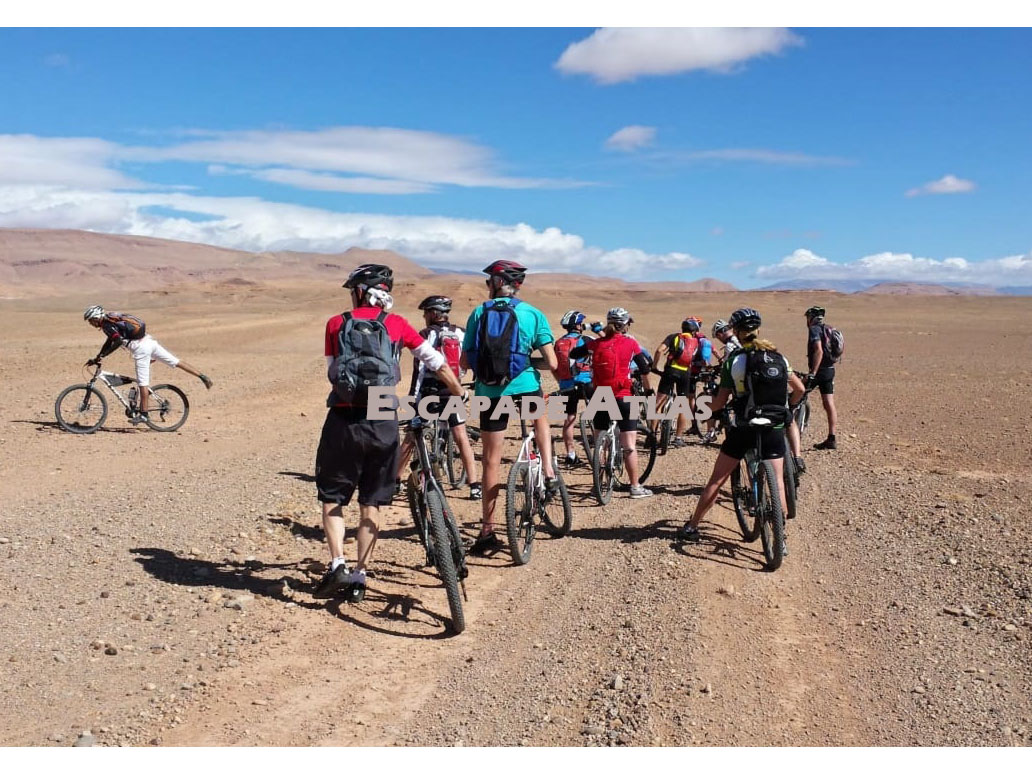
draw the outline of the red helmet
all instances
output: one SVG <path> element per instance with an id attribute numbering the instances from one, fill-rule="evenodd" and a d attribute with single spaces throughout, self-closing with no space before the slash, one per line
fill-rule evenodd
<path id="1" fill-rule="evenodd" d="M 517 285 L 521 285 L 524 281 L 527 268 L 516 262 L 505 260 L 498 260 L 486 267 L 483 272 L 493 277 L 497 276 L 501 277 L 506 284 Z"/>

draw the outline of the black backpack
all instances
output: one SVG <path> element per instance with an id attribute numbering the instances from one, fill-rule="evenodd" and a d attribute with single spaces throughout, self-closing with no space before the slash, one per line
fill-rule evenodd
<path id="1" fill-rule="evenodd" d="M 746 371 L 745 380 L 748 391 L 744 408 L 746 421 L 755 418 L 769 418 L 775 426 L 783 423 L 788 420 L 789 368 L 786 360 L 779 352 L 766 350 L 750 349 L 742 356 L 746 358 Z"/>
<path id="2" fill-rule="evenodd" d="M 328 376 L 337 398 L 344 403 L 362 405 L 368 402 L 368 387 L 393 387 L 397 382 L 395 349 L 384 323 L 387 313 L 382 311 L 375 319 L 359 319 L 348 313 L 342 314 L 342 324 L 338 334 L 338 354 L 328 368 Z"/>

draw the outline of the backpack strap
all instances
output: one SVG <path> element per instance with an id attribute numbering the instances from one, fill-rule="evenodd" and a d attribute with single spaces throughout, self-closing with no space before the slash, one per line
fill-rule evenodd
<path id="1" fill-rule="evenodd" d="M 383 324 L 388 314 L 386 310 L 382 310 L 376 318 L 376 321 Z"/>

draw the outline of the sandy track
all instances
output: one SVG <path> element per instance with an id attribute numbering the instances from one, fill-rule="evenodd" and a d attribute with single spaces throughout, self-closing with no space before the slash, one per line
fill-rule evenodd
<path id="1" fill-rule="evenodd" d="M 325 557 L 310 477 L 324 394 L 321 326 L 337 302 L 319 288 L 241 289 L 227 305 L 200 291 L 131 297 L 163 344 L 217 378 L 210 394 L 181 373 L 167 379 L 187 388 L 194 408 L 183 432 L 167 436 L 132 429 L 113 411 L 106 432 L 74 438 L 53 427 L 52 400 L 101 341 L 78 321 L 79 299 L 7 304 L 20 337 L 3 340 L 0 365 L 6 392 L 0 405 L 3 515 L 0 551 L 5 629 L 1 637 L 0 741 L 11 744 L 67 744 L 86 726 L 105 744 L 810 744 L 1024 744 L 1032 715 L 1030 657 L 1029 453 L 1027 423 L 1012 406 L 1032 394 L 1028 365 L 1003 358 L 1032 337 L 1027 302 L 994 299 L 920 300 L 925 337 L 893 299 L 836 299 L 851 348 L 840 385 L 844 447 L 835 455 L 810 454 L 799 519 L 789 527 L 790 555 L 778 574 L 759 572 L 758 546 L 740 543 L 728 503 L 721 500 L 704 544 L 685 549 L 672 541 L 712 463 L 713 451 L 692 447 L 661 458 L 652 477 L 656 498 L 594 506 L 585 470 L 567 476 L 575 498 L 575 532 L 563 540 L 541 539 L 529 567 L 513 568 L 505 555 L 473 562 L 466 634 L 446 638 L 444 592 L 420 566 L 420 549 L 399 505 L 387 517 L 368 600 L 356 607 L 317 603 L 307 592 Z M 770 333 L 800 365 L 804 300 L 790 294 L 715 295 L 692 300 L 707 321 L 745 299 L 771 313 Z M 987 396 L 982 375 L 958 366 L 940 331 L 959 318 L 1003 376 Z M 634 299 L 645 341 L 654 346 L 685 302 L 658 294 Z M 455 506 L 470 535 L 477 510 L 458 499 Z M 558 294 L 539 300 L 552 317 L 567 302 Z M 999 338 L 989 312 L 1013 321 Z M 977 408 L 946 420 L 948 408 Z"/>

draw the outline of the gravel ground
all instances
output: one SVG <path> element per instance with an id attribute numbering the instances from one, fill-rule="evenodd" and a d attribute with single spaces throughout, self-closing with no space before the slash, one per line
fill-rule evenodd
<path id="1" fill-rule="evenodd" d="M 0 369 L 8 396 L 0 406 L 0 578 L 5 626 L 0 633 L 0 743 L 11 745 L 379 744 L 482 745 L 1026 745 L 1032 725 L 1032 550 L 1028 541 L 1032 468 L 1027 406 L 1032 390 L 1028 361 L 1032 319 L 1028 300 L 914 298 L 905 310 L 893 298 L 826 298 L 850 340 L 839 383 L 840 450 L 808 453 L 799 516 L 789 527 L 790 555 L 777 573 L 762 573 L 758 544 L 742 544 L 728 500 L 720 498 L 702 544 L 685 548 L 673 540 L 708 474 L 716 452 L 693 444 L 660 458 L 650 481 L 658 496 L 635 502 L 618 493 L 608 508 L 596 507 L 585 467 L 567 473 L 575 510 L 571 536 L 537 541 L 530 565 L 514 568 L 506 554 L 471 561 L 466 633 L 448 637 L 446 600 L 434 573 L 421 567 L 421 551 L 401 501 L 387 511 L 368 597 L 358 606 L 319 602 L 309 593 L 326 560 L 311 474 L 323 407 L 322 323 L 341 301 L 320 287 L 253 287 L 129 295 L 119 304 L 146 312 L 147 325 L 165 345 L 216 378 L 211 393 L 183 373 L 157 372 L 190 393 L 192 414 L 181 432 L 167 435 L 132 428 L 113 409 L 103 432 L 75 437 L 55 427 L 51 403 L 101 341 L 76 315 L 88 298 L 0 303 L 20 338 L 0 342 Z M 795 294 L 712 294 L 681 298 L 652 292 L 630 300 L 645 342 L 655 345 L 688 303 L 708 321 L 746 300 L 769 316 L 768 334 L 800 365 L 805 331 L 798 314 L 817 299 Z M 1001 369 L 990 393 L 979 373 L 959 367 L 955 353 L 970 350 Z M 556 318 L 572 300 L 559 290 L 527 297 Z M 480 508 L 456 496 L 452 504 L 471 539 Z M 609 300 L 593 291 L 575 302 L 601 313 Z M 411 315 L 416 290 L 402 287 L 398 307 Z M 129 360 L 118 354 L 107 365 L 128 371 Z M 825 425 L 815 406 L 814 437 Z"/>

